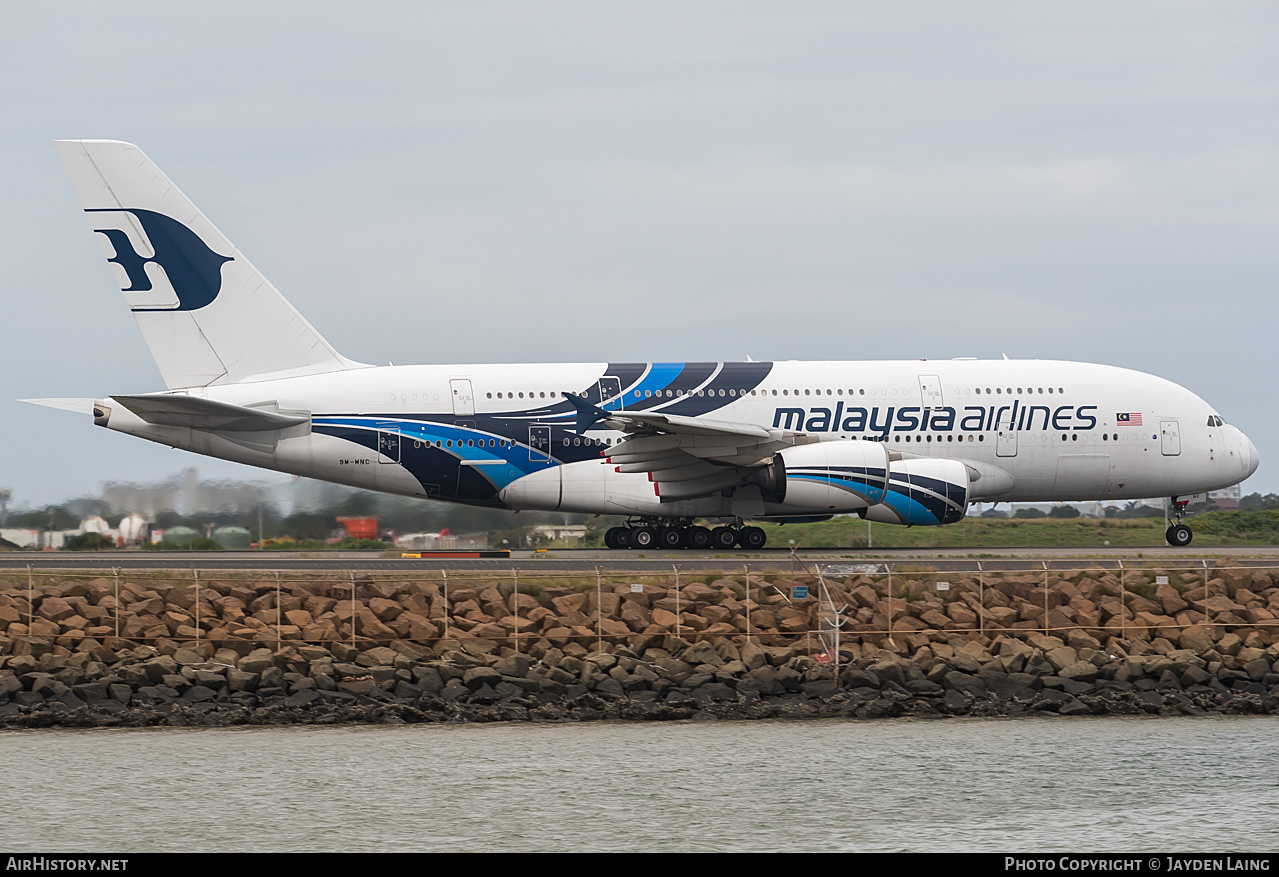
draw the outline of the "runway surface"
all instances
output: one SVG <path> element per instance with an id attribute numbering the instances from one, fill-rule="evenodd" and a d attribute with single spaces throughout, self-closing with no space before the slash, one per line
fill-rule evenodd
<path id="1" fill-rule="evenodd" d="M 1140 549 L 1123 548 L 1084 552 L 1074 549 L 952 549 L 861 552 L 848 549 L 809 549 L 792 553 L 783 549 L 751 552 L 629 551 L 586 550 L 514 551 L 511 558 L 487 559 L 403 558 L 368 552 L 144 552 L 140 551 L 57 553 L 16 552 L 0 554 L 0 569 L 131 570 L 163 569 L 321 571 L 475 571 L 545 573 L 693 572 L 722 570 L 793 571 L 821 569 L 835 575 L 843 570 L 868 572 L 909 565 L 930 567 L 938 571 L 1076 569 L 1092 566 L 1111 568 L 1155 565 L 1172 568 L 1203 568 L 1226 556 L 1244 566 L 1269 567 L 1279 566 L 1279 547 L 1219 547 L 1204 551 L 1163 547 Z"/>

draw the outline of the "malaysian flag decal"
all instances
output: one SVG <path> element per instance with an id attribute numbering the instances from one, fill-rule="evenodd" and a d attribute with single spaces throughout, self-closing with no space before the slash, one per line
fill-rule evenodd
<path id="1" fill-rule="evenodd" d="M 1142 426 L 1142 414 L 1138 412 L 1130 412 L 1126 413 L 1116 413 L 1116 421 L 1118 425 Z"/>

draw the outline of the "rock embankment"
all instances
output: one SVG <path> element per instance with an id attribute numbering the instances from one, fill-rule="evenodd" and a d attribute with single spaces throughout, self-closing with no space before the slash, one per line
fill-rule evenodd
<path id="1" fill-rule="evenodd" d="M 61 577 L 0 581 L 0 727 L 205 724 L 724 718 L 1279 712 L 1279 571 L 1223 567 L 1187 572 L 1156 570 L 954 576 L 941 587 L 934 572 L 909 572 L 828 580 L 784 574 L 707 576 L 705 580 L 635 579 L 613 582 L 392 579 L 286 581 L 230 577 L 214 581 Z"/>

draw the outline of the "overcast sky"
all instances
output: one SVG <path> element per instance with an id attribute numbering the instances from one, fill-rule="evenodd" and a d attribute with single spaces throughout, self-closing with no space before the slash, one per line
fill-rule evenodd
<path id="1" fill-rule="evenodd" d="M 260 478 L 262 473 L 95 428 L 83 417 L 11 402 L 16 398 L 146 392 L 164 388 L 49 142 L 56 138 L 111 138 L 137 142 L 344 355 L 373 363 L 728 359 L 1043 358 L 1104 362 L 1158 374 L 1195 390 L 1254 440 L 1263 463 L 1244 491 L 1279 492 L 1279 417 L 1274 396 L 1279 248 L 1279 7 L 1272 3 L 1143 3 L 279 3 L 9 3 L 0 35 L 0 257 L 4 265 L 0 435 L 0 486 L 14 487 L 14 504 L 35 506 L 98 491 L 105 480 L 156 481 L 195 463 L 205 478 Z"/>

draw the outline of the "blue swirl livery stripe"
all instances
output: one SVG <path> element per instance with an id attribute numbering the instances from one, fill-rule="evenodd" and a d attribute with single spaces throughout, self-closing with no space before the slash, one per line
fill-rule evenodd
<path id="1" fill-rule="evenodd" d="M 899 516 L 902 524 L 929 525 L 934 525 L 942 523 L 941 518 L 930 508 L 908 495 L 894 490 L 888 492 L 883 502 Z"/>
<path id="2" fill-rule="evenodd" d="M 654 404 L 652 394 L 665 390 L 678 378 L 685 368 L 685 363 L 655 363 L 650 364 L 647 371 L 638 382 L 624 389 L 620 396 L 609 400 L 601 407 L 607 410 L 627 409 L 650 407 Z"/>
<path id="3" fill-rule="evenodd" d="M 725 362 L 707 386 L 703 388 L 700 395 L 687 395 L 663 409 L 663 413 L 694 417 L 717 411 L 756 389 L 771 372 L 774 363 L 768 362 Z M 730 390 L 734 391 L 733 395 L 728 394 Z"/>
<path id="4" fill-rule="evenodd" d="M 892 477 L 894 481 L 905 482 L 920 490 L 928 491 L 943 499 L 949 504 L 962 507 L 966 505 L 967 487 L 925 475 L 910 473 L 893 473 Z"/>
<path id="5" fill-rule="evenodd" d="M 416 421 L 360 417 L 322 417 L 313 419 L 313 428 L 333 435 L 332 427 L 345 427 L 379 432 L 393 432 L 410 441 L 454 443 L 454 448 L 438 448 L 463 462 L 479 463 L 475 468 L 499 489 L 523 476 L 559 464 L 554 459 L 530 460 L 530 449 L 527 445 L 513 442 L 497 435 L 445 424 Z M 509 442 L 507 447 L 466 447 L 465 441 L 486 441 L 490 439 Z M 431 473 L 422 473 L 430 481 Z"/>
<path id="6" fill-rule="evenodd" d="M 812 482 L 848 491 L 864 499 L 871 504 L 877 504 L 884 501 L 886 486 L 885 473 L 883 469 L 869 469 L 862 467 L 803 467 L 787 470 L 786 475 L 788 480 L 792 479 Z"/>
<path id="7" fill-rule="evenodd" d="M 623 394 L 626 408 L 637 410 L 669 411 L 697 388 L 705 384 L 720 367 L 719 363 L 687 363 L 681 371 L 663 387 L 652 391 L 654 396 L 637 398 L 633 389 L 629 395 Z M 641 394 L 648 391 L 640 390 Z"/>
<path id="8" fill-rule="evenodd" d="M 962 519 L 965 509 L 966 487 L 925 476 L 903 473 L 894 473 L 890 476 L 893 484 L 884 502 L 898 514 L 906 524 L 932 525 L 952 523 Z"/>

